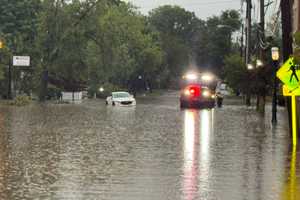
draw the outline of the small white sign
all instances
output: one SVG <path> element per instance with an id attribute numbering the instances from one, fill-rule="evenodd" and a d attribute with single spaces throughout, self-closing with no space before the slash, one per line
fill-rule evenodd
<path id="1" fill-rule="evenodd" d="M 30 66 L 30 57 L 28 56 L 13 56 L 13 66 Z"/>

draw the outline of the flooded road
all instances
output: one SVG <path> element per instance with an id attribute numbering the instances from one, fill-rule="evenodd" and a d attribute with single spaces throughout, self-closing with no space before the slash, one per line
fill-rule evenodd
<path id="1" fill-rule="evenodd" d="M 0 107 L 0 200 L 26 199 L 131 200 L 275 200 L 298 200 L 300 196 L 300 182 L 299 149 L 291 149 L 285 111 L 279 108 L 278 124 L 275 128 L 271 126 L 270 107 L 266 109 L 268 113 L 263 119 L 252 109 L 229 102 L 222 109 L 206 110 L 180 110 L 176 93 L 168 93 L 159 97 L 138 99 L 136 108 L 128 108 L 106 107 L 102 100 L 90 100 L 78 105 L 44 105 L 36 104 L 25 107 Z"/>

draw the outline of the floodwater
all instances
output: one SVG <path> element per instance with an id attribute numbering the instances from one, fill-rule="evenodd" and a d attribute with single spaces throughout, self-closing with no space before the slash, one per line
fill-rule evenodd
<path id="1" fill-rule="evenodd" d="M 159 97 L 138 99 L 138 104 L 135 108 L 123 107 L 106 107 L 102 100 L 90 100 L 74 105 L 34 104 L 24 107 L 10 107 L 0 106 L 0 199 L 7 200 L 47 199 L 102 200 L 291 200 L 300 200 L 299 178 L 300 174 L 299 158 L 299 150 L 291 148 L 285 110 L 279 109 L 278 117 L 279 121 L 277 127 L 271 127 L 270 109 L 267 105 L 267 115 L 263 117 L 256 113 L 254 109 L 230 102 L 221 109 L 207 110 L 180 110 L 176 93 L 168 93 Z"/>

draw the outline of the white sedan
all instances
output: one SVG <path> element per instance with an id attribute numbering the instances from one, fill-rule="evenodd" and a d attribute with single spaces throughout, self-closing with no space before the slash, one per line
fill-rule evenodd
<path id="1" fill-rule="evenodd" d="M 121 92 L 112 92 L 112 95 L 106 98 L 106 105 L 119 106 L 134 106 L 136 105 L 136 101 L 134 97 L 127 92 L 119 91 Z"/>

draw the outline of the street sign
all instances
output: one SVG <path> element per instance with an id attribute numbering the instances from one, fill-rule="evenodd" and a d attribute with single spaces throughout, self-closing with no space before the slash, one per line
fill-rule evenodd
<path id="1" fill-rule="evenodd" d="M 294 63 L 294 58 L 289 58 L 277 72 L 277 77 L 285 84 L 283 87 L 283 92 L 284 96 L 291 96 L 291 100 L 292 106 L 291 104 L 292 116 L 292 126 L 293 144 L 295 148 L 297 144 L 297 115 L 296 100 L 296 96 L 299 96 L 300 92 L 300 79 L 299 81 L 300 75 L 300 70 L 299 65 L 296 65 L 295 61 Z"/>
<path id="2" fill-rule="evenodd" d="M 293 92 L 299 88 L 300 88 L 300 70 L 299 65 L 296 65 L 295 61 L 294 63 L 294 58 L 291 58 L 287 60 L 277 72 L 277 76 L 286 86 L 291 92 Z"/>
<path id="3" fill-rule="evenodd" d="M 298 88 L 293 91 L 289 90 L 289 88 L 285 85 L 284 84 L 282 88 L 283 90 L 283 96 L 300 96 L 300 88 Z"/>
<path id="4" fill-rule="evenodd" d="M 30 57 L 28 56 L 13 56 L 13 66 L 30 66 Z"/>

